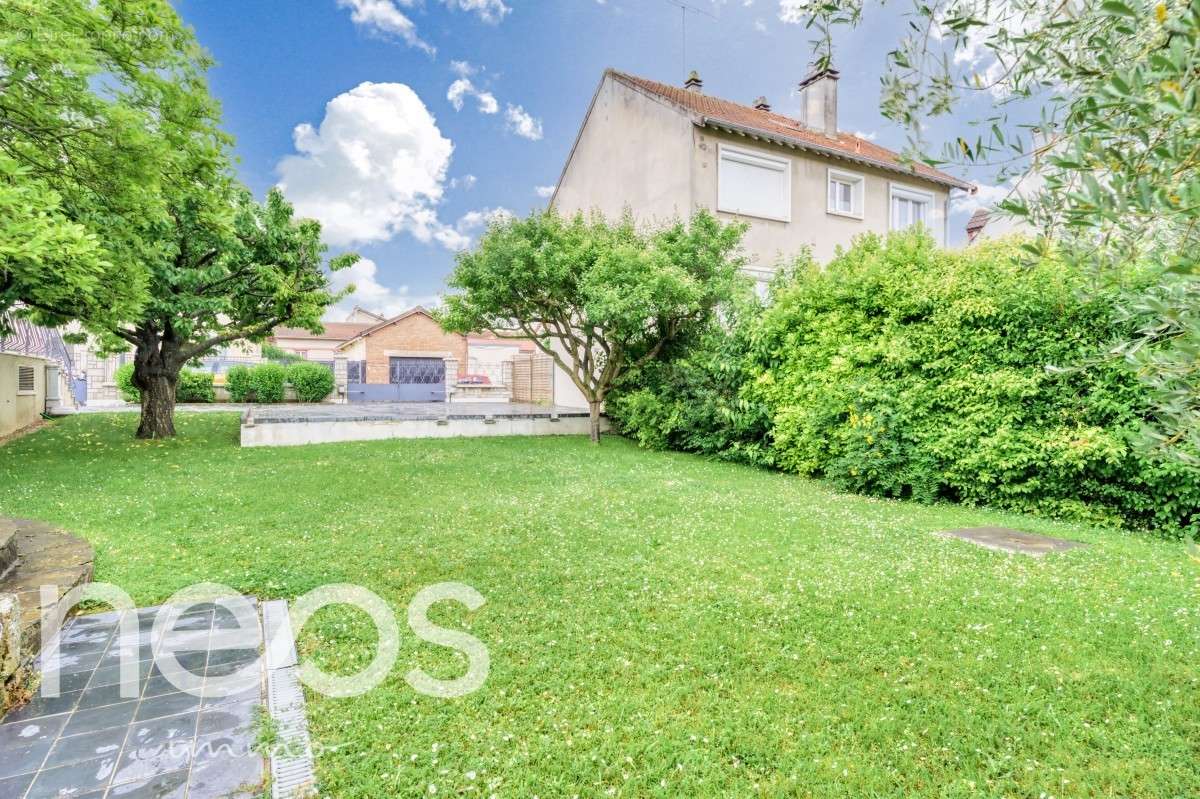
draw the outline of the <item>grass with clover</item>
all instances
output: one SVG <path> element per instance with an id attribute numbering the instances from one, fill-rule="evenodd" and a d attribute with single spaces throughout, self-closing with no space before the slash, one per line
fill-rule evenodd
<path id="1" fill-rule="evenodd" d="M 915 505 L 840 494 L 818 482 L 676 454 L 648 453 L 613 437 L 596 450 L 578 438 L 477 439 L 369 442 L 282 449 L 239 449 L 235 415 L 181 414 L 177 441 L 134 442 L 135 414 L 75 416 L 0 448 L 0 514 L 47 519 L 89 539 L 97 550 L 96 579 L 119 584 L 143 604 L 155 604 L 187 584 L 210 579 L 265 598 L 292 598 L 325 583 L 363 584 L 393 605 L 402 625 L 401 657 L 387 682 L 366 696 L 343 700 L 308 696 L 323 796 L 608 797 L 1191 797 L 1200 792 L 1200 568 L 1177 543 L 963 507 Z M 488 599 L 478 611 L 438 606 L 434 619 L 479 637 L 490 648 L 491 672 L 482 690 L 459 700 L 419 696 L 403 678 L 415 666 L 448 678 L 464 669 L 459 655 L 416 639 L 404 624 L 404 609 L 419 588 L 442 581 L 466 582 Z M 300 649 L 330 671 L 360 669 L 373 655 L 374 630 L 357 611 L 326 610 L 302 630 Z M 1006 556 L 931 535 L 939 529 L 996 523 L 1087 542 L 1091 546 L 1041 560 Z"/>

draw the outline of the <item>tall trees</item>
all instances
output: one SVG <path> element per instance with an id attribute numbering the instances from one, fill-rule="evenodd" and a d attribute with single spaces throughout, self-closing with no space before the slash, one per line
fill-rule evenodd
<path id="1" fill-rule="evenodd" d="M 323 310 L 334 301 L 322 263 L 324 251 L 317 222 L 293 220 L 292 207 L 276 192 L 259 204 L 231 175 L 228 136 L 221 131 L 219 107 L 203 80 L 209 60 L 166 0 L 9 0 L 0 4 L 0 298 L 0 312 L 14 304 L 43 324 L 56 325 L 75 319 L 106 348 L 135 348 L 134 384 L 141 390 L 142 414 L 138 437 L 172 436 L 175 385 L 183 364 L 233 340 L 263 338 L 277 324 L 317 327 Z M 353 262 L 355 255 L 332 260 L 335 269 Z"/>
<path id="2" fill-rule="evenodd" d="M 7 212 L 0 221 L 0 311 L 17 303 L 45 324 L 59 324 L 74 318 L 106 328 L 130 317 L 145 297 L 144 258 L 159 247 L 152 225 L 131 226 L 129 220 L 164 222 L 167 215 L 161 187 L 173 177 L 182 142 L 196 140 L 191 131 L 207 130 L 210 149 L 223 137 L 216 129 L 217 107 L 202 83 L 208 60 L 165 0 L 8 0 L 0 5 L 0 204 Z"/>
<path id="3" fill-rule="evenodd" d="M 590 404 L 592 442 L 599 442 L 599 412 L 611 387 L 627 370 L 655 358 L 667 345 L 703 328 L 711 319 L 717 304 L 731 295 L 740 261 L 737 254 L 744 229 L 740 224 L 724 225 L 706 211 L 698 212 L 688 224 L 679 223 L 651 232 L 639 231 L 628 217 L 616 223 L 580 215 L 565 220 L 552 210 L 522 219 L 505 219 L 493 223 L 476 251 L 462 253 L 448 283 L 463 293 L 449 295 L 440 321 L 449 330 L 465 332 L 487 329 L 502 337 L 529 337 L 568 374 Z"/>
<path id="4" fill-rule="evenodd" d="M 1137 333 L 1113 349 L 1155 389 L 1156 419 L 1145 438 L 1181 455 L 1200 449 L 1200 266 L 1196 255 L 1200 234 L 1200 0 L 1115 0 L 1047 3 L 1042 0 L 921 0 L 910 5 L 908 32 L 889 55 L 892 67 L 884 77 L 881 106 L 886 115 L 908 126 L 912 154 L 919 155 L 928 149 L 921 132 L 928 117 L 958 111 L 978 97 L 986 109 L 974 120 L 980 135 L 957 137 L 929 162 L 995 166 L 1002 181 L 1035 168 L 1042 185 L 1012 196 L 1001 209 L 1029 221 L 1046 236 L 1033 250 L 1044 250 L 1051 239 L 1067 258 L 1087 268 L 1100 284 L 1122 284 L 1132 267 L 1152 270 L 1157 276 L 1148 288 L 1128 293 L 1126 309 L 1141 320 Z M 840 24 L 857 24 L 866 16 L 864 0 L 787 0 L 785 18 L 817 28 L 821 62 L 832 57 L 832 31 Z"/>
<path id="5" fill-rule="evenodd" d="M 295 220 L 292 207 L 277 190 L 272 190 L 264 203 L 256 202 L 244 188 L 228 181 L 215 187 L 196 186 L 171 205 L 174 230 L 172 238 L 164 238 L 164 254 L 149 262 L 148 298 L 133 324 L 108 330 L 109 341 L 116 337 L 135 346 L 133 382 L 141 392 L 141 418 L 137 436 L 145 439 L 174 436 L 173 412 L 177 379 L 184 364 L 234 340 L 260 340 L 281 323 L 317 330 L 324 310 L 341 296 L 332 294 L 322 260 L 326 249 L 320 239 L 320 225 L 312 220 Z M 347 253 L 330 260 L 333 271 L 352 264 L 358 257 Z"/>

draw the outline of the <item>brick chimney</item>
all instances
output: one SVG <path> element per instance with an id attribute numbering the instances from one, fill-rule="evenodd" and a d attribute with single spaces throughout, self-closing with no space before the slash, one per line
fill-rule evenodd
<path id="1" fill-rule="evenodd" d="M 754 102 L 753 106 L 756 110 L 770 112 L 772 107 L 765 96 L 759 96 Z"/>
<path id="2" fill-rule="evenodd" d="M 838 133 L 837 91 L 838 71 L 832 68 L 826 68 L 812 73 L 799 83 L 801 102 L 801 121 L 809 128 L 819 131 L 832 138 L 836 138 Z"/>
<path id="3" fill-rule="evenodd" d="M 697 71 L 692 70 L 684 84 L 684 87 L 689 91 L 697 93 L 702 93 L 703 83 Z"/>

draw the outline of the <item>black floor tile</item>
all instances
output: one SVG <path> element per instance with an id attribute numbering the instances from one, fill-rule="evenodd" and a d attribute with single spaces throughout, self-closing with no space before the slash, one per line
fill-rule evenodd
<path id="1" fill-rule="evenodd" d="M 120 753 L 124 738 L 120 730 L 109 729 L 80 735 L 60 738 L 50 751 L 43 768 L 52 768 L 77 762 L 110 759 L 114 765 Z"/>
<path id="2" fill-rule="evenodd" d="M 109 706 L 88 710 L 73 713 L 62 734 L 67 736 L 126 726 L 130 723 L 138 707 L 138 701 L 132 700 Z"/>
<path id="3" fill-rule="evenodd" d="M 200 697 L 185 693 L 179 692 L 145 699 L 142 701 L 135 718 L 138 722 L 197 710 L 201 703 Z"/>
<path id="4" fill-rule="evenodd" d="M 108 783 L 113 773 L 113 761 L 106 759 L 97 759 L 45 770 L 38 773 L 25 799 L 60 799 L 60 797 L 75 797 L 81 794 L 104 788 Z"/>

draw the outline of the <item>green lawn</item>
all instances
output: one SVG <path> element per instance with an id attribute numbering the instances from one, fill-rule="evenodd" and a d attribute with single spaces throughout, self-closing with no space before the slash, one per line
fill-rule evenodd
<path id="1" fill-rule="evenodd" d="M 78 416 L 0 448 L 0 513 L 49 519 L 90 539 L 97 549 L 97 579 L 117 583 L 148 605 L 193 582 L 212 579 L 263 597 L 292 597 L 330 581 L 362 583 L 402 610 L 422 586 L 449 580 L 468 583 L 488 598 L 482 609 L 443 608 L 441 623 L 467 628 L 490 648 L 492 669 L 484 689 L 459 701 L 420 697 L 402 678 L 415 664 L 449 678 L 462 670 L 455 654 L 405 634 L 398 668 L 381 689 L 351 701 L 309 697 L 323 796 L 349 797 L 466 796 L 533 797 L 1194 797 L 1200 794 L 1200 571 L 1178 544 L 969 508 L 921 506 L 842 495 L 817 482 L 680 455 L 648 453 L 616 438 L 595 449 L 575 438 L 373 442 L 288 449 L 238 449 L 235 416 L 182 415 L 179 439 L 163 444 L 131 441 L 135 415 Z M 1009 557 L 930 535 L 940 528 L 999 523 L 1089 542 L 1092 547 L 1040 560 Z M 371 655 L 372 630 L 356 612 L 325 611 L 304 629 L 300 648 L 328 668 L 356 668 Z"/>

